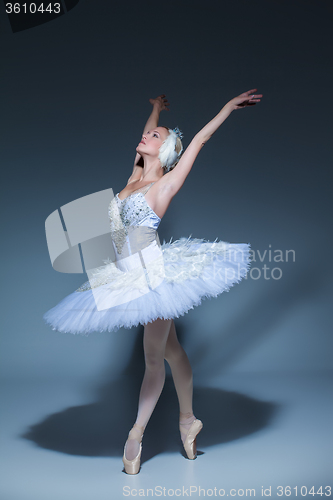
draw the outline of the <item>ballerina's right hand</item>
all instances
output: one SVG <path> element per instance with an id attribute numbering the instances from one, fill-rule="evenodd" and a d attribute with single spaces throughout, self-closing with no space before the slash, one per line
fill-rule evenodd
<path id="1" fill-rule="evenodd" d="M 229 100 L 228 105 L 232 106 L 232 109 L 240 109 L 248 106 L 252 106 L 256 104 L 258 102 L 260 102 L 260 98 L 264 95 L 260 94 L 254 94 L 254 92 L 258 89 L 253 89 L 248 91 L 241 94 L 230 101 Z"/>
<path id="2" fill-rule="evenodd" d="M 154 107 L 155 105 L 159 107 L 159 111 L 166 110 L 168 111 L 170 109 L 168 108 L 169 104 L 168 101 L 165 95 L 166 94 L 163 94 L 154 99 L 149 99 L 150 105 L 151 103 Z"/>

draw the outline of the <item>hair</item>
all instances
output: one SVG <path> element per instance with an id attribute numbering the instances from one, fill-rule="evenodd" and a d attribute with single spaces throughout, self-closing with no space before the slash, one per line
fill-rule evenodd
<path id="1" fill-rule="evenodd" d="M 177 136 L 175 148 L 175 150 L 178 155 L 182 152 L 183 148 L 182 142 L 179 136 Z M 178 157 L 176 161 L 168 168 L 165 166 L 162 167 L 164 172 L 165 173 L 175 168 L 175 167 L 178 163 L 180 159 L 180 157 Z M 169 129 L 169 127 L 164 126 L 160 126 L 168 131 L 169 135 L 170 134 Z"/>

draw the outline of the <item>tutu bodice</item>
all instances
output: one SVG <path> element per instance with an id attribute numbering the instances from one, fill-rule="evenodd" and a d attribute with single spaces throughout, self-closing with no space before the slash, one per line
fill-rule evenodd
<path id="1" fill-rule="evenodd" d="M 210 242 L 203 239 L 184 238 L 160 245 L 157 231 L 161 220 L 146 201 L 145 195 L 154 182 L 133 192 L 122 201 L 117 194 L 111 201 L 109 207 L 110 230 L 115 257 L 104 265 L 88 273 L 89 280 L 44 315 L 45 321 L 55 329 L 64 332 L 87 334 L 93 331 L 114 331 L 122 327 L 128 328 L 141 324 L 145 324 L 159 318 L 168 319 L 178 317 L 201 303 L 202 298 L 214 297 L 228 290 L 246 276 L 250 266 L 250 244 L 233 244 L 223 241 Z"/>
<path id="2" fill-rule="evenodd" d="M 132 254 L 150 244 L 154 234 L 155 235 L 161 220 L 148 204 L 145 198 L 145 194 L 154 183 L 150 184 L 133 192 L 123 200 L 120 200 L 118 194 L 112 199 L 109 208 L 109 215 L 111 231 L 111 235 L 116 254 L 116 260 L 120 260 L 122 257 L 124 246 L 127 243 L 125 250 Z M 135 231 L 135 238 L 130 238 L 128 234 L 133 234 Z M 146 234 L 146 239 L 142 236 Z"/>

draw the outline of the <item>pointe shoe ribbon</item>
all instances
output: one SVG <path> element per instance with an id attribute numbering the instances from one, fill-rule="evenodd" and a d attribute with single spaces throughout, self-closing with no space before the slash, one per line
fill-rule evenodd
<path id="1" fill-rule="evenodd" d="M 144 431 L 144 428 L 136 424 L 134 425 L 130 432 L 129 431 L 128 439 L 133 439 L 137 441 L 140 445 L 139 451 L 136 457 L 132 460 L 128 460 L 125 455 L 127 440 L 124 448 L 123 461 L 124 467 L 127 474 L 133 475 L 138 473 L 140 469 L 140 463 L 142 448 L 142 439 Z M 140 438 L 137 437 L 138 431 L 141 433 Z"/>
<path id="2" fill-rule="evenodd" d="M 187 432 L 187 434 L 183 444 L 184 448 L 189 459 L 193 460 L 197 457 L 196 442 L 196 437 L 199 433 L 203 427 L 203 423 L 198 419 L 195 419 L 192 424 L 189 430 L 187 431 L 187 429 L 184 425 L 180 424 L 180 426 L 185 430 L 184 434 Z"/>

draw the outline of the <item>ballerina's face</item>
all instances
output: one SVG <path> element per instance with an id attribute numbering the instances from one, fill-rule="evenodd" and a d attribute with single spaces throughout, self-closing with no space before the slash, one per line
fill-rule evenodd
<path id="1" fill-rule="evenodd" d="M 152 156 L 158 156 L 159 152 L 159 149 L 164 141 L 169 135 L 168 131 L 163 127 L 156 127 L 156 128 L 149 130 L 142 135 L 142 139 L 136 149 L 137 152 L 141 154 L 144 153 L 148 154 Z"/>

